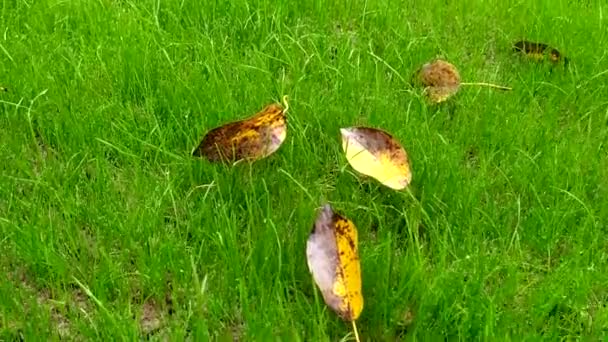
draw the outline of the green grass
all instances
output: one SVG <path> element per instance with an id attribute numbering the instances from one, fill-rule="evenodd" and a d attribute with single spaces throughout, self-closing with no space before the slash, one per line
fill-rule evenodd
<path id="1" fill-rule="evenodd" d="M 305 244 L 319 206 L 326 200 L 358 226 L 365 304 L 358 326 L 363 341 L 462 339 L 473 340 L 603 339 L 608 335 L 608 52 L 608 6 L 602 1 L 389 1 L 229 1 L 40 1 L 8 0 L 0 1 L 0 85 L 10 89 L 0 97 L 0 340 L 114 339 L 227 340 L 339 341 L 352 330 L 324 305 L 306 266 Z M 208 129 L 252 114 L 286 94 L 290 96 L 288 139 L 275 155 L 250 165 L 244 163 L 232 168 L 191 158 L 189 153 Z M 341 154 L 339 128 L 357 124 L 383 128 L 394 134 L 408 151 L 415 175 L 409 192 L 396 192 L 355 174 Z M 458 66 L 464 81 L 485 81 L 513 87 L 511 92 L 465 87 L 447 105 L 431 106 L 408 83 L 413 70 L 439 55 Z M 532 63 L 512 54 L 510 45 L 521 38 L 553 44 L 571 59 L 569 70 Z"/>

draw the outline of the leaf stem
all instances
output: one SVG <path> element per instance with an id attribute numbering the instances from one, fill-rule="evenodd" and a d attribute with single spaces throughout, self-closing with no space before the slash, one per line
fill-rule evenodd
<path id="1" fill-rule="evenodd" d="M 512 90 L 512 88 L 483 82 L 461 82 L 460 85 L 482 86 L 485 86 L 498 89 L 501 90 Z"/>
<path id="2" fill-rule="evenodd" d="M 355 320 L 350 321 L 352 322 L 353 329 L 355 336 L 355 338 L 356 342 L 360 342 L 359 335 L 357 329 L 356 323 Z"/>
<path id="3" fill-rule="evenodd" d="M 288 111 L 289 107 L 289 105 L 287 101 L 288 97 L 289 96 L 285 95 L 282 97 L 282 101 L 285 107 L 284 111 L 282 112 L 286 113 Z"/>

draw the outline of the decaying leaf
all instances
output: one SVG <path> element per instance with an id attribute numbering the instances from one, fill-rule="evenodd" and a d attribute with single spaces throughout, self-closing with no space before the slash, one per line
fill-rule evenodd
<path id="1" fill-rule="evenodd" d="M 326 304 L 344 320 L 352 322 L 355 333 L 358 341 L 358 335 L 354 321 L 360 316 L 363 308 L 363 303 L 360 262 L 358 252 L 358 240 L 357 229 L 350 220 L 333 211 L 330 205 L 326 204 L 319 213 L 314 224 L 313 229 L 307 241 L 306 251 L 308 267 L 316 284 L 319 288 Z"/>
<path id="2" fill-rule="evenodd" d="M 567 67 L 569 61 L 567 57 L 562 57 L 561 53 L 556 49 L 545 44 L 544 43 L 522 40 L 513 44 L 513 51 L 521 53 L 530 58 L 534 60 L 541 61 L 548 60 L 555 64 L 559 63 L 563 60 L 565 66 Z"/>
<path id="3" fill-rule="evenodd" d="M 427 94 L 433 102 L 438 103 L 446 100 L 457 93 L 460 87 L 461 79 L 458 71 L 455 66 L 448 62 L 443 60 L 438 59 L 432 62 L 426 63 L 420 69 L 418 74 L 421 82 L 424 87 Z"/>
<path id="4" fill-rule="evenodd" d="M 284 106 L 278 103 L 270 104 L 253 116 L 243 120 L 232 122 L 210 130 L 203 138 L 201 142 L 193 152 L 192 156 L 203 157 L 213 162 L 222 161 L 235 162 L 241 160 L 256 160 L 267 157 L 279 149 L 286 137 L 287 130 L 285 113 L 288 109 L 286 95 L 283 99 Z"/>
<path id="5" fill-rule="evenodd" d="M 510 88 L 482 82 L 476 82 L 472 83 L 466 82 L 462 82 L 459 72 L 454 65 L 444 60 L 438 59 L 426 63 L 415 72 L 415 77 L 424 88 L 426 96 L 434 103 L 439 103 L 444 101 L 456 94 L 462 85 L 468 85 L 485 86 L 502 90 L 512 90 Z"/>
<path id="6" fill-rule="evenodd" d="M 379 129 L 359 126 L 359 127 L 341 128 L 342 146 L 349 164 L 357 171 L 363 174 L 374 178 L 386 186 L 396 190 L 401 190 L 408 186 L 412 178 L 412 174 L 407 154 L 399 142 L 388 133 Z"/>

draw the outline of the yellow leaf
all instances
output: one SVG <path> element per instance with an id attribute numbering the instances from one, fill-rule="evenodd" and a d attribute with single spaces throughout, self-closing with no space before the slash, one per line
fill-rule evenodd
<path id="1" fill-rule="evenodd" d="M 203 138 L 201 142 L 193 152 L 193 156 L 204 157 L 213 162 L 220 161 L 226 161 L 235 162 L 241 160 L 256 160 L 267 157 L 276 151 L 281 146 L 285 139 L 287 130 L 285 114 L 289 107 L 284 96 L 285 109 L 280 103 L 274 103 L 267 106 L 262 110 L 251 117 L 243 120 L 232 122 L 210 130 Z"/>
<path id="2" fill-rule="evenodd" d="M 350 220 L 334 212 L 329 204 L 326 204 L 319 214 L 315 222 L 313 230 L 308 238 L 306 251 L 309 270 L 312 274 L 315 282 L 319 288 L 327 305 L 332 309 L 343 319 L 347 321 L 354 321 L 359 317 L 363 307 L 363 299 L 361 287 L 361 273 L 358 252 L 358 239 L 356 227 Z"/>
<path id="3" fill-rule="evenodd" d="M 407 154 L 401 145 L 388 133 L 379 129 L 364 127 L 341 128 L 342 142 L 342 146 L 349 164 L 357 171 L 363 174 L 374 178 L 386 186 L 396 190 L 401 190 L 408 186 L 412 178 L 412 174 Z"/>

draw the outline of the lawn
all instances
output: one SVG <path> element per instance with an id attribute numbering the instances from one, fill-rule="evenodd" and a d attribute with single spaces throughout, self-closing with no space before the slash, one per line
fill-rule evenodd
<path id="1" fill-rule="evenodd" d="M 433 340 L 602 340 L 608 335 L 608 5 L 603 0 L 471 1 L 320 0 L 300 1 L 84 0 L 58 1 L 3 0 L 0 4 L 0 85 L 8 90 L 0 94 L 0 340 L 89 340 L 336 341 L 353 338 L 351 327 L 325 305 L 306 265 L 306 242 L 319 209 L 326 201 L 358 227 L 364 306 L 357 323 L 362 341 Z M 208 129 L 252 115 L 284 95 L 289 95 L 288 137 L 276 153 L 257 162 L 225 165 L 190 156 Z M 340 128 L 355 125 L 375 127 L 391 132 L 407 151 L 414 176 L 408 190 L 394 191 L 350 168 L 341 148 Z M 512 92 L 468 86 L 444 104 L 432 105 L 410 83 L 412 73 L 426 62 L 440 56 L 457 66 L 465 82 L 489 82 L 512 87 Z M 544 42 L 557 48 L 570 59 L 569 68 L 531 61 L 513 53 L 511 45 L 520 38 Z"/>

